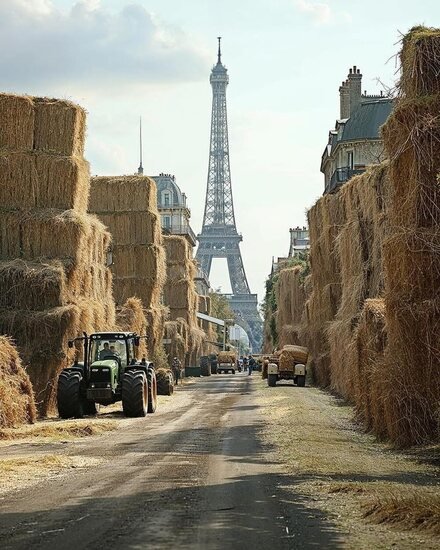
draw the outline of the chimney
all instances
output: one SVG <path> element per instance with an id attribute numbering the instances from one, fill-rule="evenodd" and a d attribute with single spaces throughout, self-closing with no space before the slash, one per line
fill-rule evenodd
<path id="1" fill-rule="evenodd" d="M 349 91 L 348 80 L 343 81 L 339 89 L 340 99 L 340 119 L 344 119 L 349 118 L 350 114 L 350 104 Z"/>
<path id="2" fill-rule="evenodd" d="M 362 90 L 361 91 L 362 83 L 362 75 L 357 67 L 353 65 L 353 68 L 350 68 L 348 76 L 349 98 L 349 112 L 351 116 L 359 106 L 361 102 Z"/>

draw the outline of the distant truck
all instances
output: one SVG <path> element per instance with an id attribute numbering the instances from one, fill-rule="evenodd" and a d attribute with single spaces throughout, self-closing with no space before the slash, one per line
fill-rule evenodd
<path id="1" fill-rule="evenodd" d="M 267 369 L 267 374 L 268 386 L 275 387 L 278 380 L 291 380 L 300 387 L 304 387 L 306 382 L 306 367 L 308 356 L 308 350 L 304 347 L 292 345 L 285 345 L 282 350 L 275 355 L 269 356 L 269 363 Z"/>
<path id="2" fill-rule="evenodd" d="M 217 373 L 219 374 L 224 373 L 228 373 L 235 374 L 236 371 L 237 359 L 235 352 L 227 351 L 219 351 L 217 358 Z"/>

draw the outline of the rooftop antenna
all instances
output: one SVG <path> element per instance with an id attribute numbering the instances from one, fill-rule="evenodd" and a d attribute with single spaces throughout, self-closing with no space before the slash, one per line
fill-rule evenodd
<path id="1" fill-rule="evenodd" d="M 142 156 L 142 117 L 140 117 L 140 135 L 139 133 L 140 141 L 140 164 L 138 170 L 138 175 L 143 175 L 144 169 L 143 171 Z"/>
<path id="2" fill-rule="evenodd" d="M 218 64 L 221 64 L 221 38 L 223 37 L 217 37 L 218 41 Z"/>

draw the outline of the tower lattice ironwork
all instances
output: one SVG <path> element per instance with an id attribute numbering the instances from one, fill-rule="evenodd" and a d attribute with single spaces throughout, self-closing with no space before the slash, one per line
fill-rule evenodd
<path id="1" fill-rule="evenodd" d="M 209 161 L 206 196 L 204 216 L 202 230 L 198 237 L 199 244 L 196 257 L 203 271 L 209 276 L 213 258 L 226 258 L 232 290 L 232 294 L 227 295 L 231 306 L 237 316 L 237 322 L 247 331 L 254 350 L 260 349 L 262 337 L 262 322 L 257 308 L 258 303 L 256 294 L 251 294 L 242 259 L 239 244 L 242 240 L 242 236 L 237 232 L 235 218 L 231 182 L 227 115 L 226 90 L 229 80 L 227 70 L 221 61 L 221 38 L 218 37 L 218 57 L 217 64 L 213 67 L 210 78 L 213 94 Z"/>

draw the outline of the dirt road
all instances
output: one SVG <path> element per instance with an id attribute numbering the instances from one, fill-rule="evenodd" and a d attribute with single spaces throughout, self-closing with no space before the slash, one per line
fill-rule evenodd
<path id="1" fill-rule="evenodd" d="M 26 441 L 3 445 L 0 449 L 3 458 L 42 460 L 60 456 L 74 467 L 61 470 L 21 490 L 7 493 L 0 501 L 0 549 L 93 549 L 97 548 L 158 549 L 188 548 L 195 549 L 222 549 L 395 548 L 412 548 L 421 543 L 427 548 L 435 548 L 435 542 L 416 533 L 407 535 L 367 523 L 360 514 L 356 499 L 359 482 L 396 472 L 432 483 L 432 475 L 411 470 L 406 459 L 384 453 L 382 449 L 348 424 L 348 411 L 333 402 L 331 397 L 313 388 L 276 387 L 268 389 L 258 375 L 212 376 L 180 388 L 175 396 L 166 400 L 155 415 L 133 420 L 108 414 L 108 421 L 118 425 L 115 431 L 87 439 L 39 443 Z M 100 415 L 99 423 L 105 422 L 107 415 Z M 351 485 L 352 480 L 356 483 L 353 497 Z"/>

